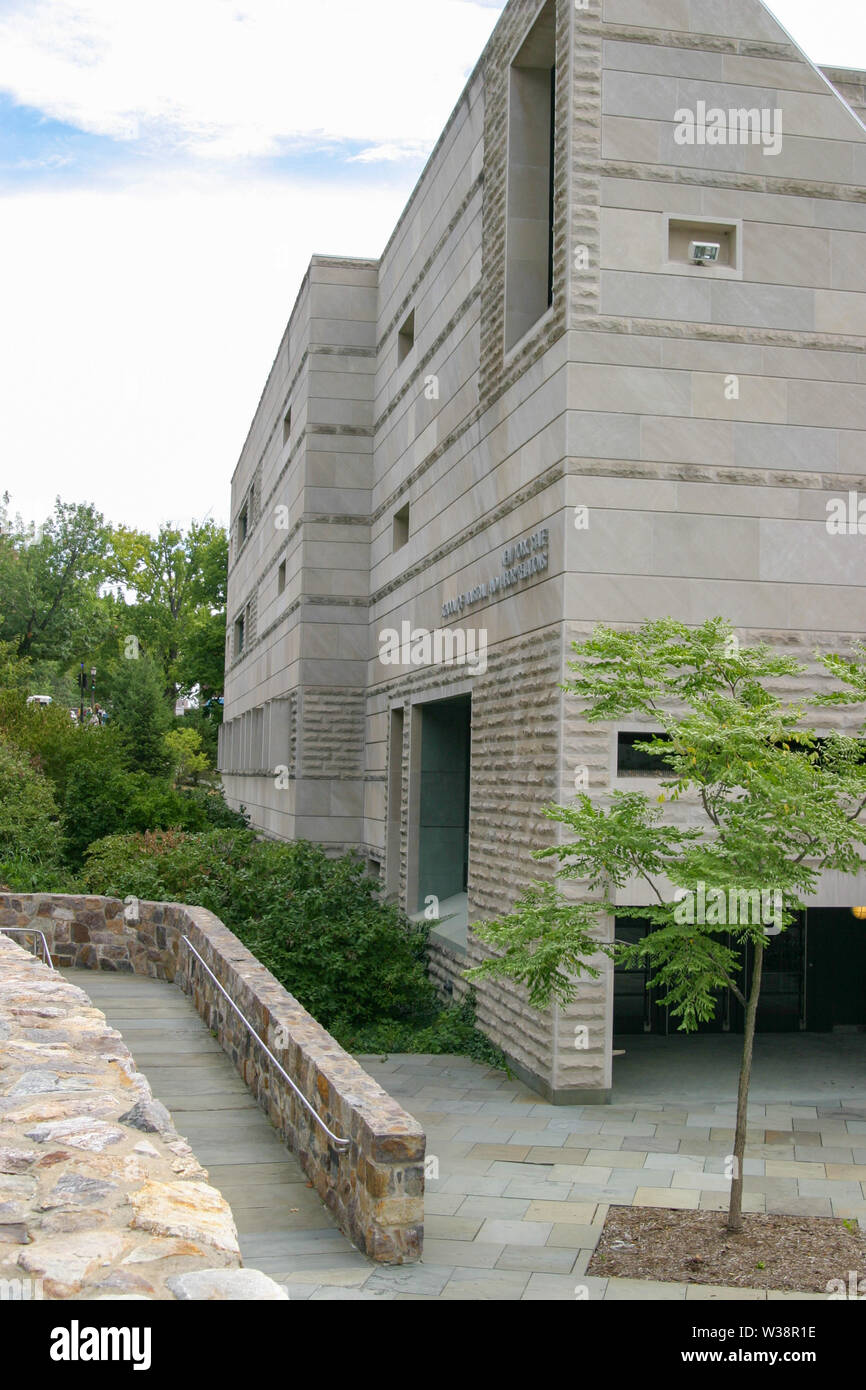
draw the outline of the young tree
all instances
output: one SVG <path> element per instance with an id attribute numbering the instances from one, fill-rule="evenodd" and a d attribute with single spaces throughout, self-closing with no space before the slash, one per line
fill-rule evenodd
<path id="1" fill-rule="evenodd" d="M 171 724 L 172 716 L 165 696 L 163 679 L 159 667 L 143 652 L 138 658 L 121 662 L 114 675 L 111 702 L 111 727 L 116 730 L 131 769 L 159 775 L 168 771 L 172 761 L 164 745 L 164 737 Z"/>
<path id="2" fill-rule="evenodd" d="M 627 633 L 599 626 L 588 641 L 575 647 L 574 678 L 562 687 L 584 703 L 583 717 L 593 723 L 639 715 L 662 730 L 637 746 L 657 755 L 668 774 L 655 804 L 643 792 L 612 792 L 605 807 L 584 793 L 573 807 L 551 806 L 546 813 L 574 833 L 574 841 L 535 852 L 534 858 L 560 860 L 554 879 L 583 880 L 587 901 L 566 901 L 553 881 L 533 885 L 507 917 L 474 927 L 477 935 L 502 953 L 469 972 L 469 977 L 509 976 L 523 983 L 537 1008 L 574 998 L 577 975 L 600 973 L 589 961 L 604 953 L 630 966 L 648 965 L 670 1011 L 685 1032 L 712 1018 L 720 992 L 730 989 L 744 1010 L 744 1036 L 739 1078 L 729 1230 L 742 1230 L 743 1170 L 754 1036 L 765 954 L 792 920 L 826 868 L 856 875 L 866 863 L 866 769 L 862 738 L 835 733 L 822 740 L 805 724 L 804 706 L 787 703 L 776 693 L 779 683 L 807 671 L 790 656 L 776 654 L 764 644 L 741 649 L 731 625 L 718 618 L 693 629 L 667 618 Z M 859 646 L 852 660 L 830 655 L 818 658 L 844 688 L 812 699 L 811 704 L 866 704 L 866 650 Z M 638 944 L 603 943 L 601 916 L 650 920 L 652 928 Z M 616 893 L 636 878 L 644 881 L 652 901 L 647 907 L 617 904 Z M 665 805 L 687 797 L 692 817 L 675 825 L 665 818 Z M 739 979 L 745 947 L 752 958 L 751 980 Z M 696 902 L 710 900 L 714 911 L 696 912 Z"/>

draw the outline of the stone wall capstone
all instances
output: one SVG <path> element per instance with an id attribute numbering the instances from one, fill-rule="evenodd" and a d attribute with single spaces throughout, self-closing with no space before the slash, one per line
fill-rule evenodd
<path id="1" fill-rule="evenodd" d="M 243 1270 L 232 1211 L 152 1093 L 119 1035 L 84 993 L 0 932 L 0 1300 L 83 1299 L 261 1298 L 286 1302 L 287 1290 L 256 1270 Z"/>

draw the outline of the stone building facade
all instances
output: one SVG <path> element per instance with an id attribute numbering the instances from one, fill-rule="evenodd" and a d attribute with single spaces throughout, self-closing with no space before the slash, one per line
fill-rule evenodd
<path id="1" fill-rule="evenodd" d="M 765 638 L 808 661 L 821 643 L 843 651 L 863 632 L 866 534 L 829 535 L 828 501 L 863 493 L 866 430 L 866 73 L 817 70 L 759 0 L 510 0 L 379 261 L 312 258 L 233 478 L 226 699 L 220 761 L 228 796 L 268 835 L 357 849 L 410 913 L 440 909 L 432 969 L 445 990 L 465 990 L 462 970 L 484 950 L 465 924 L 505 911 L 540 868 L 528 856 L 560 833 L 543 808 L 574 796 L 575 768 L 587 767 L 593 796 L 632 785 L 619 728 L 585 725 L 561 689 L 572 643 L 599 622 L 629 625 L 668 615 L 693 623 L 722 614 L 747 642 Z M 646 989 L 617 980 L 604 962 L 599 981 L 582 985 L 575 1004 L 539 1015 L 507 984 L 479 990 L 478 1021 L 528 1080 L 559 1101 L 605 1099 L 610 1092 L 618 989 L 624 1031 L 665 1031 Z M 819 1014 L 805 996 L 810 948 L 806 923 L 796 940 L 798 985 L 781 1011 L 791 1027 L 855 1026 L 856 1002 Z M 852 883 L 825 878 L 814 906 L 861 969 L 866 1000 L 866 947 L 848 940 Z M 444 630 L 468 644 L 462 662 L 433 639 Z M 696 263 L 699 243 L 718 247 L 716 261 Z M 589 1026 L 590 1048 L 574 1048 L 576 1024 Z"/>

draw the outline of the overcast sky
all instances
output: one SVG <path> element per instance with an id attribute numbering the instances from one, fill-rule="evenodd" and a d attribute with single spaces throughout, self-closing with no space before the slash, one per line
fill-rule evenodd
<path id="1" fill-rule="evenodd" d="M 26 518 L 44 519 L 55 497 L 93 501 L 111 520 L 146 528 L 208 515 L 227 520 L 230 476 L 311 253 L 378 256 L 504 5 L 497 0 L 0 0 L 0 484 Z M 866 0 L 773 0 L 774 12 L 815 62 L 866 68 Z"/>

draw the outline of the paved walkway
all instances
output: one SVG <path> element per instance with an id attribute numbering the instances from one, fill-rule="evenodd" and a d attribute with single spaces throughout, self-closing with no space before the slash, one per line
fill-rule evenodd
<path id="1" fill-rule="evenodd" d="M 655 1102 L 634 1098 L 611 1106 L 553 1107 L 519 1082 L 461 1058 L 395 1056 L 388 1059 L 361 1058 L 362 1065 L 421 1122 L 428 1134 L 428 1155 L 438 1161 L 438 1179 L 427 1180 L 424 1264 L 396 1274 L 406 1291 L 442 1297 L 574 1299 L 576 1287 L 587 1286 L 590 1298 L 780 1298 L 763 1292 L 583 1277 L 610 1204 L 713 1210 L 726 1210 L 729 1186 L 723 1167 L 733 1143 L 734 1103 Z M 866 1227 L 866 1074 L 861 1068 L 860 1100 L 822 1098 L 813 1104 L 756 1104 L 750 1107 L 744 1210 L 861 1218 Z M 364 1287 L 384 1287 L 383 1276 L 374 1276 Z"/>
<path id="2" fill-rule="evenodd" d="M 213 1182 L 233 1208 L 244 1263 L 282 1282 L 305 1280 L 304 1296 L 314 1293 L 320 1276 L 349 1275 L 363 1281 L 374 1267 L 337 1228 L 333 1218 L 307 1180 L 296 1158 L 288 1151 L 186 995 L 174 986 L 134 976 L 66 969 L 61 973 L 83 989 L 121 1035 L 155 1094 L 171 1112 L 178 1131 L 188 1140 Z"/>
<path id="3" fill-rule="evenodd" d="M 364 1057 L 361 1064 L 420 1121 L 428 1134 L 428 1156 L 439 1168 L 427 1181 L 424 1260 L 418 1265 L 387 1269 L 367 1261 L 344 1237 L 186 997 L 171 985 L 125 976 L 67 970 L 123 1035 L 141 1070 L 234 1210 L 244 1260 L 287 1285 L 293 1299 L 489 1299 L 498 1300 L 806 1298 L 755 1291 L 589 1278 L 585 1272 L 611 1203 L 722 1210 L 727 1206 L 724 1162 L 732 1147 L 734 1103 L 666 1102 L 635 1098 L 611 1106 L 553 1107 L 517 1080 L 463 1058 L 419 1056 Z M 843 1096 L 818 1095 L 812 1103 L 752 1105 L 744 1204 L 747 1211 L 857 1217 L 866 1227 L 866 1075 L 858 1097 L 846 1080 Z"/>
<path id="4" fill-rule="evenodd" d="M 614 1100 L 618 1104 L 684 1101 L 697 1111 L 708 1095 L 716 1102 L 735 1101 L 743 1037 L 732 1033 L 685 1035 L 676 1033 L 667 1038 L 641 1035 L 619 1038 L 614 1045 L 625 1049 L 625 1055 L 614 1061 Z M 827 1034 L 793 1032 L 772 1034 L 764 1033 L 756 1037 L 750 1100 L 756 1106 L 784 1102 L 809 1109 L 843 1104 L 866 1110 L 866 1035 L 859 1032 Z"/>

